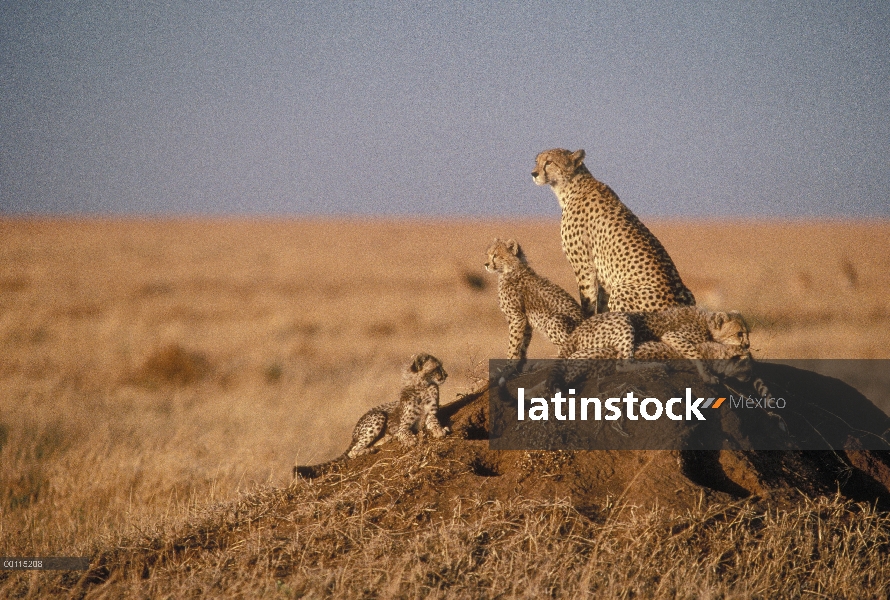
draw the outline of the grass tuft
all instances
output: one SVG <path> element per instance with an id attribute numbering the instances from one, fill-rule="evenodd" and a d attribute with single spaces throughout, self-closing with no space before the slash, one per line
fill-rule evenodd
<path id="1" fill-rule="evenodd" d="M 210 363 L 202 353 L 189 351 L 177 344 L 170 344 L 158 350 L 149 356 L 134 374 L 132 379 L 135 383 L 150 388 L 162 385 L 183 386 L 192 384 L 201 381 L 210 375 L 211 369 Z"/>

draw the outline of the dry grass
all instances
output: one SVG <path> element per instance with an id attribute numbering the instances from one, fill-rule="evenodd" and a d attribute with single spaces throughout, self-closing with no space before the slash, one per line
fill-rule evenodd
<path id="1" fill-rule="evenodd" d="M 8 556 L 88 555 L 149 532 L 160 540 L 200 509 L 258 484 L 285 486 L 294 457 L 306 464 L 341 452 L 353 423 L 365 408 L 393 398 L 401 365 L 412 352 L 428 351 L 442 358 L 452 376 L 442 390 L 446 402 L 478 380 L 488 358 L 503 354 L 507 331 L 496 301 L 493 277 L 482 271 L 483 251 L 493 236 L 518 238 L 538 271 L 574 292 L 572 275 L 559 247 L 557 221 L 503 223 L 477 222 L 44 221 L 0 219 L 0 554 Z M 701 305 L 742 309 L 754 323 L 753 343 L 760 357 L 890 358 L 890 226 L 886 223 L 741 223 L 653 224 Z M 466 563 L 470 532 L 494 531 L 496 519 L 515 525 L 550 513 L 554 528 L 567 509 L 558 503 L 529 510 L 518 498 L 515 506 L 490 507 L 489 529 L 456 519 L 410 536 L 369 527 L 358 537 L 349 527 L 365 527 L 360 520 L 343 524 L 362 552 L 325 561 L 294 562 L 288 588 L 348 596 L 377 577 L 397 596 L 443 588 L 459 574 L 468 581 L 450 590 L 469 596 L 489 577 L 528 568 L 532 559 L 504 551 L 486 555 L 484 571 Z M 656 512 L 635 514 L 634 527 L 652 526 L 651 546 L 632 548 L 633 539 L 610 541 L 603 523 L 590 522 L 584 536 L 601 540 L 580 554 L 586 562 L 566 569 L 566 582 L 546 569 L 531 579 L 491 579 L 522 595 L 600 585 L 619 575 L 596 556 L 625 564 L 628 557 L 682 552 L 657 583 L 639 581 L 641 594 L 669 595 L 676 577 L 700 583 L 701 594 L 679 586 L 677 595 L 706 595 L 703 590 L 724 589 L 730 595 L 756 595 L 759 583 L 786 571 L 769 571 L 765 553 L 751 578 L 741 579 L 733 557 L 719 578 L 708 561 L 724 564 L 707 541 L 680 552 L 659 525 L 669 517 Z M 849 559 L 866 596 L 874 581 L 886 580 L 886 546 L 878 536 L 830 542 L 859 545 Z M 542 560 L 570 559 L 584 545 L 541 526 Z M 243 581 L 230 583 L 251 596 L 281 590 L 268 570 L 242 565 Z M 150 584 L 179 596 L 190 577 L 215 594 L 201 571 L 181 577 L 128 583 L 131 592 Z M 801 522 L 813 520 L 814 508 L 782 515 L 765 512 L 750 523 L 785 522 L 784 541 Z M 734 534 L 750 541 L 750 558 L 766 550 L 764 529 L 741 526 Z M 46 575 L 17 575 L 0 582 L 0 594 L 49 580 Z M 781 567 L 802 572 L 824 564 L 803 554 Z M 374 568 L 361 557 L 385 547 L 395 562 Z M 439 561 L 443 551 L 455 561 L 449 571 L 418 559 L 425 551 Z M 827 579 L 843 576 L 837 571 L 797 576 L 832 590 Z M 552 356 L 550 345 L 536 337 L 530 355 Z M 862 528 L 885 517 L 866 512 L 855 513 Z M 884 564 L 872 584 L 857 575 Z M 446 532 L 455 548 L 435 545 Z M 864 547 L 885 549 L 868 560 Z M 613 592 L 632 581 L 616 580 Z M 439 585 L 431 572 L 447 574 Z"/>
<path id="2" fill-rule="evenodd" d="M 141 534 L 98 557 L 94 570 L 78 581 L 74 574 L 43 582 L 19 580 L 6 587 L 9 593 L 36 596 L 56 588 L 95 598 L 127 596 L 148 597 L 321 597 L 344 598 L 373 597 L 531 598 L 552 597 L 764 598 L 820 597 L 837 598 L 884 598 L 890 576 L 890 515 L 828 497 L 805 502 L 788 511 L 750 502 L 697 508 L 681 514 L 605 502 L 595 514 L 580 514 L 567 500 L 540 501 L 518 497 L 507 502 L 485 501 L 470 493 L 447 514 L 398 500 L 412 488 L 409 479 L 397 475 L 384 481 L 377 473 L 362 472 L 289 489 L 263 487 L 227 504 L 204 509 L 175 534 Z M 393 472 L 416 472 L 423 458 L 409 454 L 395 461 Z"/>

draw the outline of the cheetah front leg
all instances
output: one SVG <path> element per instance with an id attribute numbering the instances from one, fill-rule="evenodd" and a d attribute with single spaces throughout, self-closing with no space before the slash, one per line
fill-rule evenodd
<path id="1" fill-rule="evenodd" d="M 576 272 L 576 277 L 579 283 L 579 294 L 582 311 L 582 314 L 585 318 L 608 311 L 608 303 L 609 297 L 604 289 L 601 285 L 595 269 L 591 267 L 585 272 L 580 273 Z"/>
<path id="2" fill-rule="evenodd" d="M 596 308 L 597 314 L 608 312 L 610 311 L 609 307 L 610 297 L 603 286 L 599 284 L 599 281 L 597 277 L 595 284 L 597 292 L 597 301 Z"/>
<path id="3" fill-rule="evenodd" d="M 616 351 L 610 348 L 584 348 L 573 353 L 565 359 L 557 361 L 552 368 L 548 377 L 543 384 L 544 392 L 552 393 L 565 387 L 567 388 L 581 381 L 594 377 L 598 379 L 611 374 L 615 369 Z"/>
<path id="4" fill-rule="evenodd" d="M 509 319 L 509 335 L 508 358 L 512 360 L 524 361 L 526 357 L 528 347 L 530 343 L 532 335 L 532 326 L 523 315 L 515 315 Z"/>
<path id="5" fill-rule="evenodd" d="M 426 417 L 424 425 L 425 429 L 435 438 L 443 438 L 451 432 L 450 428 L 442 426 L 437 416 L 439 407 L 439 392 L 438 387 L 432 386 L 425 395 L 425 407 Z"/>
<path id="6" fill-rule="evenodd" d="M 708 371 L 701 359 L 703 358 L 696 344 L 689 339 L 683 332 L 677 331 L 668 332 L 661 336 L 661 341 L 669 345 L 681 355 L 685 358 L 693 361 L 702 379 L 705 383 L 712 384 L 718 383 L 719 379 Z"/>
<path id="7" fill-rule="evenodd" d="M 418 421 L 422 408 L 417 404 L 412 402 L 408 403 L 406 402 L 402 408 L 399 417 L 399 423 L 395 436 L 403 446 L 412 446 L 416 444 L 416 437 L 413 431 L 414 424 Z"/>
<path id="8" fill-rule="evenodd" d="M 587 231 L 577 232 L 573 231 L 574 223 L 572 219 L 567 219 L 563 214 L 561 233 L 563 250 L 574 272 L 579 289 L 579 293 L 582 315 L 586 318 L 608 310 L 607 305 L 608 299 L 605 292 L 600 283 L 590 236 Z"/>
<path id="9" fill-rule="evenodd" d="M 586 318 L 598 314 L 609 312 L 609 303 L 610 297 L 601 283 L 595 273 L 586 278 L 584 283 L 579 284 L 579 296 L 581 300 L 582 315 Z"/>
<path id="10" fill-rule="evenodd" d="M 521 371 L 526 361 L 527 349 L 530 343 L 533 329 L 523 313 L 518 311 L 513 313 L 508 317 L 509 321 L 509 332 L 508 359 L 513 362 L 502 368 L 498 374 L 498 385 L 503 386 L 505 382 Z"/>

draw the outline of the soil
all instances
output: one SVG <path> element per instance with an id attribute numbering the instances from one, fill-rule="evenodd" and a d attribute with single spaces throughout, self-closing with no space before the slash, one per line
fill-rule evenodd
<path id="1" fill-rule="evenodd" d="M 710 427 L 725 438 L 727 448 L 715 450 L 495 450 L 489 447 L 490 411 L 488 387 L 440 408 L 440 419 L 452 428 L 452 435 L 440 440 L 423 439 L 411 449 L 389 442 L 376 453 L 304 468 L 288 488 L 261 488 L 230 504 L 207 508 L 204 515 L 166 535 L 151 535 L 101 552 L 92 569 L 79 580 L 83 588 L 129 577 L 145 578 L 179 568 L 214 569 L 221 561 L 233 566 L 253 543 L 264 560 L 278 561 L 276 577 L 291 577 L 297 564 L 320 569 L 341 555 L 348 558 L 357 541 L 339 531 L 340 524 L 360 520 L 359 534 L 364 529 L 402 534 L 441 530 L 446 523 L 481 522 L 491 506 L 513 506 L 518 499 L 530 506 L 562 506 L 590 524 L 602 524 L 623 514 L 632 519 L 630 507 L 653 508 L 675 515 L 695 515 L 744 505 L 749 512 L 793 509 L 820 497 L 834 497 L 836 501 L 866 502 L 882 510 L 890 509 L 890 451 L 869 449 L 890 427 L 890 419 L 853 388 L 836 379 L 784 365 L 760 365 L 762 378 L 773 389 L 778 389 L 800 409 L 783 417 L 786 450 L 757 451 L 740 449 L 759 420 L 776 426 L 775 418 L 761 411 L 723 411 Z M 672 372 L 665 375 L 636 378 L 632 384 L 642 392 L 701 384 L 694 373 Z M 795 447 L 795 442 L 824 434 L 842 441 L 840 450 L 811 451 Z M 801 417 L 819 412 L 843 416 L 842 427 L 827 417 L 819 422 Z M 587 385 L 608 386 L 627 385 L 624 376 L 615 375 Z M 728 392 L 719 385 L 711 387 L 714 393 Z M 532 378 L 546 377 L 546 373 L 533 373 Z M 254 541 L 245 547 L 245 535 Z"/>
<path id="2" fill-rule="evenodd" d="M 424 441 L 423 468 L 415 475 L 410 495 L 400 499 L 446 512 L 470 490 L 488 500 L 506 500 L 517 495 L 536 499 L 569 498 L 578 510 L 613 502 L 684 509 L 705 502 L 727 502 L 745 498 L 785 504 L 800 498 L 840 493 L 844 498 L 890 506 L 890 446 L 887 442 L 890 418 L 855 389 L 839 380 L 785 365 L 759 363 L 759 374 L 771 390 L 780 390 L 792 410 L 722 410 L 707 433 L 724 439 L 721 450 L 696 450 L 694 441 L 678 440 L 678 450 L 493 450 L 489 443 L 490 420 L 488 388 L 441 407 L 440 419 L 451 426 L 453 434 L 445 439 Z M 728 396 L 732 391 L 718 384 L 707 387 L 690 372 L 674 372 L 664 375 L 635 377 L 633 387 L 642 393 L 663 398 L 668 391 L 695 386 L 714 396 Z M 310 478 L 336 472 L 342 477 L 351 472 L 391 468 L 390 461 L 408 452 L 393 443 L 373 454 L 307 471 Z M 615 375 L 595 383 L 601 389 L 624 385 L 628 378 Z M 785 449 L 760 451 L 745 448 L 763 446 L 764 441 Z M 657 431 L 660 436 L 687 435 L 683 429 Z M 812 450 L 817 439 L 833 449 Z"/>

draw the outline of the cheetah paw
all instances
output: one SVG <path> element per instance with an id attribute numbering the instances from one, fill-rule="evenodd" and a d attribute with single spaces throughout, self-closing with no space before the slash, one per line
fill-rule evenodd
<path id="1" fill-rule="evenodd" d="M 508 380 L 515 378 L 522 371 L 518 364 L 510 364 L 499 369 L 497 376 L 498 386 L 504 388 Z"/>
<path id="2" fill-rule="evenodd" d="M 407 447 L 411 447 L 416 445 L 417 443 L 416 439 L 412 436 L 399 436 L 399 440 L 402 445 Z"/>
<path id="3" fill-rule="evenodd" d="M 431 430 L 431 434 L 433 438 L 441 439 L 445 437 L 452 432 L 449 427 L 441 427 L 443 428 L 435 429 Z"/>

